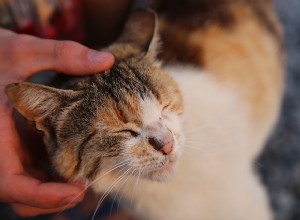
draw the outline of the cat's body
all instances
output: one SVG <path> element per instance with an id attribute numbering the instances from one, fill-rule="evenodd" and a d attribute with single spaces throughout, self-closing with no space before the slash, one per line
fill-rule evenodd
<path id="1" fill-rule="evenodd" d="M 186 67 L 172 67 L 170 71 L 179 84 L 185 101 L 185 121 L 183 129 L 186 138 L 184 148 L 176 174 L 170 181 L 163 183 L 140 180 L 137 184 L 135 180 L 122 181 L 114 187 L 117 193 L 116 202 L 122 196 L 125 205 L 143 219 L 198 219 L 209 220 L 230 219 L 234 220 L 245 219 L 271 219 L 267 197 L 253 169 L 253 154 L 257 151 L 251 148 L 263 139 L 254 139 L 249 124 L 249 114 L 244 103 L 234 91 L 217 84 L 213 78 L 200 70 Z M 98 182 L 96 188 L 105 191 L 114 183 L 113 179 L 104 179 Z M 117 190 L 121 187 L 121 192 Z"/>
<path id="2" fill-rule="evenodd" d="M 254 169 L 255 160 L 261 151 L 268 136 L 278 116 L 281 98 L 283 78 L 283 72 L 280 36 L 271 5 L 261 3 L 237 2 L 228 5 L 227 17 L 231 18 L 234 25 L 220 24 L 211 18 L 204 22 L 213 21 L 199 29 L 200 21 L 194 29 L 187 25 L 192 20 L 193 14 L 186 15 L 186 21 L 179 16 L 185 13 L 181 9 L 174 9 L 176 13 L 162 12 L 161 29 L 163 44 L 162 57 L 166 64 L 164 68 L 177 82 L 183 94 L 185 105 L 185 121 L 183 131 L 186 139 L 184 152 L 181 157 L 176 176 L 167 183 L 155 183 L 141 180 L 136 187 L 134 183 L 124 185 L 127 205 L 145 219 L 201 219 L 205 220 L 214 219 L 272 219 L 271 211 L 266 193 Z M 219 7 L 215 1 L 212 7 L 216 7 L 225 8 L 225 2 Z M 219 21 L 225 21 L 224 16 L 220 15 Z M 261 18 L 257 15 L 261 9 Z M 217 13 L 212 18 L 219 18 Z"/>
<path id="3" fill-rule="evenodd" d="M 250 219 L 262 220 L 271 219 L 271 213 L 266 193 L 254 171 L 253 164 L 261 150 L 275 122 L 279 111 L 282 91 L 282 64 L 280 51 L 281 47 L 275 18 L 269 3 L 250 3 L 246 1 L 229 1 L 213 13 L 207 13 L 211 19 L 197 21 L 199 26 L 188 26 L 179 19 L 173 21 L 174 13 L 168 14 L 168 3 L 160 14 L 160 31 L 162 38 L 162 71 L 154 58 L 156 49 L 154 16 L 151 12 L 134 13 L 125 27 L 125 31 L 116 43 L 107 49 L 116 55 L 116 63 L 113 69 L 101 76 L 97 75 L 68 82 L 67 90 L 59 90 L 33 86 L 25 83 L 8 87 L 7 92 L 17 109 L 30 120 L 35 120 L 37 128 L 45 132 L 45 141 L 56 169 L 64 176 L 71 179 L 85 179 L 94 183 L 93 188 L 100 192 L 113 192 L 124 200 L 123 204 L 143 219 L 173 220 L 171 219 L 236 220 Z M 54 102 L 46 104 L 51 97 Z M 31 101 L 32 93 L 37 96 Z M 162 72 L 169 72 L 171 77 Z"/>

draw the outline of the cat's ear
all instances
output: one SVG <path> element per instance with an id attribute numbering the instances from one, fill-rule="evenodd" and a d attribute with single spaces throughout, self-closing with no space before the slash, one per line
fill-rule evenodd
<path id="1" fill-rule="evenodd" d="M 151 10 L 147 9 L 137 9 L 131 13 L 124 27 L 123 31 L 117 41 L 117 45 L 118 44 L 130 45 L 128 46 L 132 48 L 126 48 L 128 55 L 136 53 L 142 53 L 146 54 L 149 58 L 155 58 L 158 48 L 158 38 L 159 40 L 158 33 L 157 16 L 155 12 Z"/>
<path id="2" fill-rule="evenodd" d="M 51 114 L 61 105 L 62 101 L 75 95 L 76 91 L 68 90 L 63 90 L 41 85 L 30 83 L 24 82 L 22 83 L 16 83 L 8 85 L 5 89 L 5 91 L 9 99 L 18 112 L 22 114 L 26 118 L 30 121 L 34 121 L 38 123 L 42 122 L 49 114 Z"/>

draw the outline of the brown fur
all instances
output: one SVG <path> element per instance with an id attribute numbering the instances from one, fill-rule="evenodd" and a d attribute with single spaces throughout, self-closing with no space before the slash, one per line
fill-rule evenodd
<path id="1" fill-rule="evenodd" d="M 154 104 L 158 102 L 162 111 L 168 110 L 182 116 L 183 102 L 177 85 L 171 77 L 159 69 L 154 58 L 156 52 L 152 45 L 155 33 L 155 14 L 151 12 L 139 11 L 133 13 L 126 25 L 125 30 L 116 43 L 106 49 L 116 55 L 116 62 L 112 69 L 104 73 L 83 77 L 70 77 L 59 83 L 59 88 L 55 88 L 27 83 L 9 85 L 6 90 L 8 96 L 18 111 L 31 121 L 35 122 L 37 128 L 44 132 L 44 140 L 47 146 L 47 150 L 57 171 L 68 179 L 92 180 L 109 162 L 110 158 L 115 158 L 113 163 L 129 158 L 133 158 L 133 168 L 140 166 L 148 167 L 152 173 L 154 167 L 162 167 L 161 163 L 154 160 L 167 160 L 167 155 L 163 155 L 150 140 L 156 140 L 151 134 L 151 124 L 147 125 L 143 120 L 143 109 L 142 102 L 148 100 Z M 128 150 L 125 143 L 133 137 L 139 138 L 137 143 Z M 149 130 L 148 135 L 140 134 L 145 127 Z M 134 158 L 141 161 L 137 165 Z"/>
<path id="2" fill-rule="evenodd" d="M 210 76 L 196 78 L 195 82 L 201 84 L 204 88 L 192 87 L 191 92 L 185 91 L 188 96 L 200 98 L 189 104 L 189 113 L 195 118 L 189 118 L 190 125 L 200 125 L 208 118 L 207 132 L 204 128 L 203 134 L 197 133 L 194 137 L 215 141 L 218 146 L 209 146 L 209 150 L 215 153 L 209 161 L 205 160 L 202 153 L 197 152 L 197 167 L 187 157 L 179 170 L 181 176 L 176 176 L 175 180 L 168 185 L 159 186 L 145 181 L 141 187 L 144 194 L 150 198 L 138 205 L 147 213 L 161 218 L 171 216 L 175 219 L 177 211 L 173 212 L 173 203 L 179 207 L 193 199 L 198 202 L 203 200 L 203 204 L 196 203 L 185 207 L 194 214 L 186 213 L 191 216 L 200 216 L 197 205 L 202 208 L 203 216 L 222 216 L 225 220 L 229 216 L 246 216 L 242 212 L 246 210 L 261 210 L 252 215 L 266 220 L 270 215 L 264 193 L 252 172 L 251 165 L 254 159 L 260 151 L 263 143 L 269 133 L 279 111 L 282 88 L 281 34 L 269 1 L 219 0 L 190 0 L 186 2 L 176 0 L 156 2 L 159 13 L 160 29 L 156 29 L 154 14 L 148 11 L 137 11 L 130 16 L 123 33 L 117 41 L 106 49 L 116 55 L 116 62 L 112 69 L 104 73 L 85 77 L 69 77 L 60 85 L 59 89 L 23 83 L 8 86 L 6 91 L 10 99 L 18 110 L 30 120 L 36 121 L 37 128 L 45 132 L 45 142 L 55 167 L 61 174 L 70 179 L 81 179 L 90 182 L 119 163 L 129 160 L 122 168 L 114 171 L 99 184 L 100 188 L 107 183 L 107 187 L 113 187 L 114 177 L 122 175 L 140 175 L 151 180 L 165 180 L 172 174 L 176 166 L 182 141 L 181 126 L 184 105 L 180 89 L 172 77 L 162 71 L 156 59 L 156 32 L 160 31 L 162 38 L 162 49 L 161 58 L 164 64 L 175 62 L 185 65 L 194 65 L 197 69 L 185 68 L 191 77 L 200 76 L 195 74 L 206 73 Z M 243 202 L 230 200 L 233 194 L 237 199 L 250 191 L 254 196 L 248 194 Z M 172 199 L 174 195 L 172 186 L 183 191 L 178 192 L 184 199 Z M 165 207 L 167 215 L 157 207 L 161 208 L 160 197 L 168 201 Z M 205 183 L 209 186 L 191 188 L 186 178 L 194 184 Z M 217 197 L 215 193 L 224 195 L 222 204 L 215 204 Z M 214 209 L 214 205 L 227 216 L 209 211 Z M 225 180 L 228 174 L 237 179 L 236 190 L 234 180 Z M 169 153 L 162 150 L 168 143 L 172 143 Z M 191 81 L 184 79 L 181 85 L 189 89 L 185 83 Z M 152 205 L 160 214 L 150 212 Z M 200 139 L 194 146 L 203 147 Z M 212 91 L 206 97 L 205 88 Z M 229 148 L 234 151 L 224 151 L 223 147 Z M 213 191 L 202 191 L 206 187 Z M 203 208 L 208 204 L 214 204 L 207 208 Z M 224 93 L 218 97 L 218 91 Z M 224 178 L 224 182 L 220 182 L 219 178 Z M 184 190 L 193 195 L 184 194 Z M 252 204 L 258 198 L 258 204 Z M 199 158 L 207 163 L 202 164 Z M 225 207 L 231 208 L 228 213 Z M 210 170 L 205 170 L 207 164 Z M 235 110 L 233 103 L 238 106 Z M 195 196 L 194 192 L 201 192 Z M 226 132 L 223 127 L 228 128 Z"/>
<path id="3" fill-rule="evenodd" d="M 193 65 L 200 66 L 212 73 L 222 84 L 226 84 L 231 88 L 235 88 L 249 103 L 253 118 L 258 128 L 264 121 L 265 116 L 276 115 L 278 111 L 279 102 L 281 101 L 283 63 L 281 54 L 282 36 L 280 28 L 273 11 L 271 1 L 234 1 L 230 0 L 221 2 L 217 1 L 188 1 L 187 6 L 182 11 L 180 4 L 165 3 L 161 7 L 162 18 L 160 22 L 160 26 L 163 43 L 162 58 L 164 62 L 185 62 Z M 202 9 L 206 11 L 203 13 L 198 11 Z"/>
<path id="4" fill-rule="evenodd" d="M 266 116 L 278 114 L 278 109 L 274 106 L 278 106 L 281 99 L 282 83 L 282 63 L 280 53 L 280 46 L 274 47 L 277 43 L 276 39 L 265 31 L 263 27 L 259 25 L 250 10 L 244 6 L 240 6 L 235 9 L 236 13 L 235 17 L 238 22 L 232 32 L 235 33 L 229 35 L 221 29 L 215 28 L 208 28 L 206 32 L 201 34 L 200 40 L 204 52 L 203 57 L 205 68 L 214 74 L 222 84 L 224 83 L 231 87 L 236 89 L 239 93 L 246 98 L 252 113 L 253 119 L 257 125 L 263 122 Z M 199 41 L 199 32 L 191 36 L 191 40 L 195 42 Z"/>

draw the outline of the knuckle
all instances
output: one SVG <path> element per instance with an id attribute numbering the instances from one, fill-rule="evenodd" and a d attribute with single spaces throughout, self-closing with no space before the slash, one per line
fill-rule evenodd
<path id="1" fill-rule="evenodd" d="M 72 50 L 76 43 L 71 41 L 56 41 L 53 48 L 54 52 L 53 50 L 54 56 L 58 59 L 59 59 L 63 57 L 66 57 Z"/>

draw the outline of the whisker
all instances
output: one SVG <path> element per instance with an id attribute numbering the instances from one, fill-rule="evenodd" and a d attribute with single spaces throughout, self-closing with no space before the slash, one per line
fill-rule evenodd
<path id="1" fill-rule="evenodd" d="M 197 158 L 193 152 L 185 151 L 184 150 L 184 154 L 185 154 L 191 158 L 196 162 L 199 162 L 199 158 Z"/>
<path id="2" fill-rule="evenodd" d="M 118 201 L 117 210 L 119 210 L 119 206 L 120 206 L 121 199 L 123 197 L 124 191 L 123 192 L 122 191 Z M 125 189 L 130 182 L 130 181 L 128 181 L 129 179 L 126 180 L 127 183 L 126 184 L 124 184 L 123 188 Z M 128 181 L 128 182 L 127 181 Z"/>
<path id="3" fill-rule="evenodd" d="M 136 169 L 137 172 L 138 170 L 138 175 L 135 182 L 133 189 L 131 201 L 131 206 L 132 208 L 133 200 L 133 199 L 137 191 L 137 186 L 139 182 L 141 175 L 143 169 Z"/>
<path id="4" fill-rule="evenodd" d="M 136 188 L 136 185 L 137 177 L 134 185 L 131 191 L 131 208 L 133 205 L 133 195 L 135 194 L 133 194 Z M 139 169 L 137 168 L 133 170 L 135 171 L 133 172 L 139 171 Z"/>
<path id="5" fill-rule="evenodd" d="M 54 216 L 53 219 L 55 219 L 66 210 L 67 210 L 67 206 L 77 199 L 80 196 L 93 184 L 97 181 L 98 181 L 106 175 L 115 170 L 116 169 L 117 169 L 127 164 L 130 160 L 131 159 L 127 159 L 127 160 L 122 161 L 118 163 L 112 168 L 96 179 L 94 180 L 86 186 L 85 186 L 83 190 L 79 192 L 77 196 L 73 198 L 74 199 L 70 201 L 69 204 L 66 205 L 66 208 L 65 208 Z"/>
<path id="6" fill-rule="evenodd" d="M 130 175 L 127 176 L 127 177 L 120 188 L 118 189 L 114 197 L 110 210 L 110 216 L 112 213 L 112 209 L 113 207 L 118 194 L 120 193 L 121 189 L 125 187 L 127 185 L 127 181 L 130 179 Z M 119 209 L 119 205 L 118 203 L 117 210 Z"/>
<path id="7" fill-rule="evenodd" d="M 112 190 L 114 186 L 118 184 L 130 171 L 130 168 L 128 169 L 120 176 L 115 180 L 112 184 L 104 193 L 100 199 L 93 214 L 92 219 L 93 220 L 94 220 L 94 219 L 99 208 L 102 203 L 107 196 Z M 120 172 L 124 170 L 122 168 L 122 170 Z"/>
<path id="8" fill-rule="evenodd" d="M 185 143 L 198 144 L 203 145 L 201 146 L 206 145 L 217 146 L 215 143 L 209 142 L 204 139 L 189 139 L 191 138 L 187 139 L 186 138 Z"/>
<path id="9" fill-rule="evenodd" d="M 229 143 L 226 143 L 224 144 L 208 142 L 208 141 L 193 139 L 195 140 L 190 139 L 185 141 L 185 145 L 184 148 L 188 148 L 209 149 L 211 149 L 207 147 L 213 147 L 213 148 L 218 150 L 219 151 L 224 150 L 228 151 L 232 151 L 234 150 L 232 146 L 235 144 L 235 139 L 231 139 L 233 140 Z M 194 145 L 197 144 L 197 147 L 192 145 Z"/>
<path id="10" fill-rule="evenodd" d="M 85 187 L 85 189 L 86 189 L 96 182 L 98 181 L 105 176 L 111 172 L 123 166 L 127 165 L 130 160 L 131 159 L 126 159 L 128 160 L 125 160 L 121 162 L 116 164 L 115 167 L 114 167 L 107 171 L 105 173 L 98 177 Z"/>
<path id="11" fill-rule="evenodd" d="M 189 130 L 186 130 L 184 133 L 186 136 L 191 134 L 200 130 L 202 130 L 209 127 L 209 125 L 203 125 L 201 126 L 195 127 Z"/>

